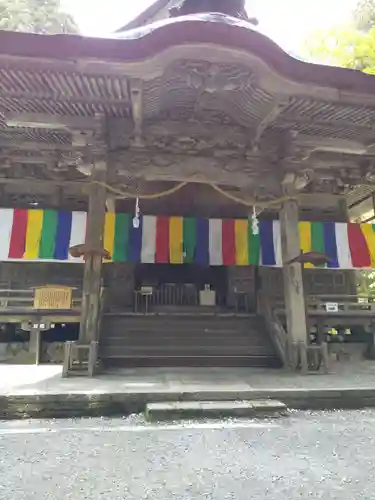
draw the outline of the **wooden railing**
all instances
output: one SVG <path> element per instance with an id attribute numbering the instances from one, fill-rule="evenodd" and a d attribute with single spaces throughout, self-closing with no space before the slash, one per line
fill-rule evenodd
<path id="1" fill-rule="evenodd" d="M 373 298 L 368 296 L 367 297 L 354 295 L 318 295 L 308 296 L 307 303 L 308 311 L 311 312 L 335 314 L 344 314 L 349 315 L 351 314 L 367 316 L 375 314 L 375 302 Z"/>
<path id="2" fill-rule="evenodd" d="M 259 296 L 259 312 L 263 317 L 266 323 L 266 327 L 271 339 L 284 366 L 293 370 L 299 370 L 303 373 L 314 372 L 323 369 L 328 373 L 329 368 L 327 344 L 324 341 L 312 346 L 307 337 L 305 341 L 295 342 L 291 342 L 279 318 L 277 310 L 275 306 L 268 297 L 261 293 Z"/>
<path id="3" fill-rule="evenodd" d="M 187 284 L 166 284 L 159 287 L 151 287 L 145 286 L 134 292 L 135 308 L 136 311 L 144 310 L 148 310 L 152 307 L 163 306 L 197 306 L 199 303 L 199 292 L 196 286 Z"/>
<path id="4" fill-rule="evenodd" d="M 171 305 L 176 305 L 193 306 L 198 305 L 199 301 L 199 293 L 197 287 L 193 285 L 171 285 L 165 284 L 167 285 L 163 285 L 159 288 L 154 289 L 154 294 L 153 292 L 151 303 L 156 306 Z"/>
<path id="5" fill-rule="evenodd" d="M 263 317 L 265 321 L 267 330 L 279 356 L 284 366 L 290 366 L 288 338 L 287 334 L 274 308 L 271 304 L 268 298 L 264 293 L 260 293 L 258 297 L 258 311 Z"/>
<path id="6" fill-rule="evenodd" d="M 355 295 L 340 295 L 328 294 L 326 295 L 308 295 L 306 298 L 306 302 L 307 312 L 309 316 L 357 316 L 370 317 L 375 314 L 375 302 L 374 298 Z M 271 297 L 269 300 L 273 308 L 280 313 L 285 313 L 285 300 L 279 297 Z"/>

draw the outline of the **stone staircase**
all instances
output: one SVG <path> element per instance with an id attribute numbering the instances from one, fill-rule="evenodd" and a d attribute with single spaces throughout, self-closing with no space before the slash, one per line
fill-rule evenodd
<path id="1" fill-rule="evenodd" d="M 239 315 L 214 313 L 168 313 L 161 314 L 136 315 L 129 313 L 105 315 L 102 328 L 99 346 L 99 357 L 106 366 L 239 366 L 264 367 L 280 367 L 281 363 L 265 328 L 262 318 L 248 314 Z"/>

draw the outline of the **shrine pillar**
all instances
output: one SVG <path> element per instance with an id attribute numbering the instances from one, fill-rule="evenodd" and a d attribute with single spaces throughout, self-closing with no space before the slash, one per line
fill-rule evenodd
<path id="1" fill-rule="evenodd" d="M 307 343 L 307 331 L 306 308 L 303 279 L 303 273 L 302 264 L 298 262 L 289 263 L 300 254 L 299 215 L 298 201 L 293 198 L 284 202 L 280 214 L 281 244 L 282 251 L 283 271 L 286 316 L 288 336 L 292 346 Z"/>
<path id="2" fill-rule="evenodd" d="M 102 263 L 104 257 L 98 252 L 92 252 L 87 255 L 84 266 L 83 290 L 81 316 L 79 338 L 79 344 L 90 344 L 90 342 L 98 340 L 101 310 Z M 94 182 L 96 181 L 103 182 L 106 178 L 107 163 L 103 161 L 95 164 L 92 176 L 93 183 L 89 186 L 89 201 L 87 221 L 86 246 L 90 249 L 98 251 L 103 249 L 104 228 L 107 196 L 107 190 L 105 186 Z"/>

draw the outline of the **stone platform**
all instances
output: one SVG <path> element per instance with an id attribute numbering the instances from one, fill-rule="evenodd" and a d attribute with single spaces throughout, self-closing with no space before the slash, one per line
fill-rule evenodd
<path id="1" fill-rule="evenodd" d="M 345 365 L 340 363 L 333 367 L 330 375 L 319 374 L 306 376 L 289 373 L 280 370 L 236 368 L 184 368 L 132 369 L 115 371 L 93 378 L 75 378 L 61 379 L 61 366 L 38 366 L 0 365 L 0 418 L 45 417 L 65 417 L 87 415 L 121 415 L 143 412 L 148 403 L 175 401 L 228 401 L 270 399 L 282 401 L 290 408 L 301 409 L 352 408 L 375 407 L 375 362 L 360 362 Z"/>
<path id="2" fill-rule="evenodd" d="M 182 401 L 162 403 L 149 403 L 146 405 L 145 416 L 148 421 L 173 420 L 178 420 L 200 418 L 247 418 L 251 419 L 258 418 L 269 418 L 287 415 L 288 410 L 285 404 L 273 399 L 269 400 L 262 400 L 259 399 L 251 401 L 236 400 L 234 401 Z"/>

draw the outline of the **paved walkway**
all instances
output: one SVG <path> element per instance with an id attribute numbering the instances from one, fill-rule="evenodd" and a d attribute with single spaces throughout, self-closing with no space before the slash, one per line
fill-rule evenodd
<path id="1" fill-rule="evenodd" d="M 51 395 L 84 394 L 88 395 L 105 394 L 131 394 L 207 392 L 243 392 L 269 390 L 338 390 L 368 389 L 375 391 L 375 362 L 363 362 L 333 366 L 331 374 L 302 375 L 287 373 L 281 370 L 236 368 L 159 368 L 119 370 L 90 379 L 81 377 L 62 379 L 60 366 L 36 366 L 0 365 L 0 396 L 9 395 Z"/>

